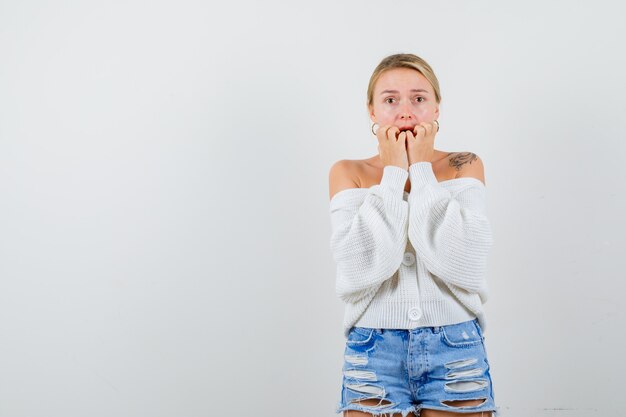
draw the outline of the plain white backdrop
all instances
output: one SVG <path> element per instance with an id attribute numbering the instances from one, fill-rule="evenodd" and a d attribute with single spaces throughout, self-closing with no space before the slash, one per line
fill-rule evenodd
<path id="1" fill-rule="evenodd" d="M 626 207 L 624 157 L 626 153 L 624 7 L 621 1 L 317 1 L 313 2 L 99 1 L 4 1 L 0 2 L 0 417 L 203 416 L 232 415 L 331 417 L 340 394 L 344 340 L 341 331 L 343 304 L 334 294 L 335 265 L 329 249 L 328 170 L 336 160 L 368 158 L 378 152 L 365 107 L 367 81 L 378 62 L 391 53 L 412 52 L 429 62 L 440 80 L 443 99 L 436 150 L 474 152 L 483 158 L 494 244 L 489 263 L 486 340 L 496 400 L 504 417 L 551 416 L 621 416 L 626 403 L 623 388 L 625 336 Z"/>

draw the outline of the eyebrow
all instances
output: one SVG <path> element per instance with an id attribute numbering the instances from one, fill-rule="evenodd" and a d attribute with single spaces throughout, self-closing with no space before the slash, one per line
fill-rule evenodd
<path id="1" fill-rule="evenodd" d="M 380 93 L 380 95 L 382 95 L 388 93 L 399 93 L 399 91 L 395 90 L 385 90 Z M 423 89 L 412 89 L 411 92 L 421 92 L 428 93 L 428 91 Z"/>

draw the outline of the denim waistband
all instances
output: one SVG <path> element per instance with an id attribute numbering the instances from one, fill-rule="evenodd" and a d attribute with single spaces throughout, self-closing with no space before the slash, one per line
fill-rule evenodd
<path id="1" fill-rule="evenodd" d="M 373 329 L 376 333 L 381 334 L 385 332 L 396 332 L 411 333 L 415 334 L 428 332 L 431 333 L 435 333 L 435 334 L 439 333 L 444 326 L 424 326 L 411 329 L 401 329 L 379 328 L 375 328 Z M 478 322 L 477 318 L 472 319 L 467 322 Z M 449 326 L 459 325 L 463 323 L 456 323 L 448 325 Z"/>

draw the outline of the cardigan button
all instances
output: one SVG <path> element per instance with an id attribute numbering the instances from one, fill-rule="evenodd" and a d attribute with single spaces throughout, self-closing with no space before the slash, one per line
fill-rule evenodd
<path id="1" fill-rule="evenodd" d="M 408 316 L 410 320 L 417 321 L 421 317 L 422 313 L 419 308 L 411 308 L 408 312 Z"/>
<path id="2" fill-rule="evenodd" d="M 410 252 L 406 252 L 404 255 L 402 263 L 407 266 L 413 265 L 413 264 L 415 261 L 415 256 L 414 254 Z"/>

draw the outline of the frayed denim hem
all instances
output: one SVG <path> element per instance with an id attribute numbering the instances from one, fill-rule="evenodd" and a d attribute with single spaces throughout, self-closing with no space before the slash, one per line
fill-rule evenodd
<path id="1" fill-rule="evenodd" d="M 390 409 L 380 407 L 376 408 L 365 406 L 360 406 L 355 403 L 353 403 L 345 406 L 340 405 L 336 408 L 335 413 L 339 413 L 351 410 L 360 411 L 372 414 L 374 416 L 387 417 L 391 417 L 397 413 L 401 413 L 402 417 L 406 417 L 410 412 L 417 413 L 416 406 L 411 406 L 407 409 L 392 408 Z"/>

